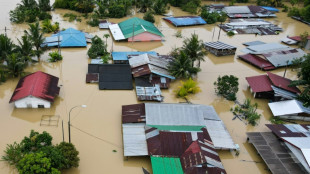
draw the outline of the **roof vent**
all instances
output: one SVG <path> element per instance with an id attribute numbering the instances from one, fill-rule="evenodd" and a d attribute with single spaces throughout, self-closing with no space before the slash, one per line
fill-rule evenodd
<path id="1" fill-rule="evenodd" d="M 282 130 L 281 129 L 280 133 L 285 134 L 286 134 L 286 132 Z"/>

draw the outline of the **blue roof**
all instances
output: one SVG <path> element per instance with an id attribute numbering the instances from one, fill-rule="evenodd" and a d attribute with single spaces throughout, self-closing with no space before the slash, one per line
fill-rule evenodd
<path id="1" fill-rule="evenodd" d="M 182 16 L 178 17 L 166 17 L 162 19 L 166 20 L 176 26 L 185 26 L 198 25 L 207 24 L 207 22 L 203 20 L 200 16 Z"/>
<path id="2" fill-rule="evenodd" d="M 279 10 L 273 7 L 265 6 L 260 6 L 263 8 L 269 11 L 275 12 L 279 12 Z"/>
<path id="3" fill-rule="evenodd" d="M 72 28 L 68 28 L 67 30 L 61 31 L 58 33 L 56 34 L 51 35 L 54 36 L 58 36 L 59 33 L 62 39 L 61 42 L 60 47 L 86 47 L 87 45 L 85 35 L 83 32 L 77 30 Z M 48 44 L 49 47 L 52 44 Z"/>
<path id="4" fill-rule="evenodd" d="M 150 52 L 112 52 L 112 56 L 113 60 L 128 60 L 128 55 L 137 55 L 144 54 L 157 55 L 157 53 L 153 51 L 148 51 Z"/>

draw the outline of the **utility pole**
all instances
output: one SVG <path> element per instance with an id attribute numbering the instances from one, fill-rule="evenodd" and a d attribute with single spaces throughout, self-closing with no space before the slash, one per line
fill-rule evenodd
<path id="1" fill-rule="evenodd" d="M 213 32 L 212 41 L 213 43 L 213 41 L 215 30 L 216 27 L 214 27 Z"/>
<path id="2" fill-rule="evenodd" d="M 133 45 L 134 33 L 134 25 L 136 24 L 133 24 L 133 28 L 132 39 L 132 43 Z"/>
<path id="3" fill-rule="evenodd" d="M 218 38 L 218 42 L 220 38 L 221 27 L 218 28 L 220 28 Z M 222 26 L 222 21 L 221 24 Z"/>
<path id="4" fill-rule="evenodd" d="M 63 119 L 62 121 L 62 131 L 63 141 L 64 143 L 64 132 Z"/>
<path id="5" fill-rule="evenodd" d="M 7 36 L 7 29 L 5 25 L 5 36 Z"/>

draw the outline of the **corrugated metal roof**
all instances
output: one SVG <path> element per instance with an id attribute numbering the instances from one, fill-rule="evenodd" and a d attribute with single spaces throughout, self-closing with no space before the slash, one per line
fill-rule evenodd
<path id="1" fill-rule="evenodd" d="M 148 32 L 153 34 L 158 35 L 163 37 L 163 34 L 157 29 L 153 23 L 146 21 L 137 17 L 133 17 L 133 18 L 128 19 L 118 24 L 119 27 L 123 35 L 126 39 L 136 35 L 144 32 Z M 112 24 L 111 26 L 113 26 Z"/>
<path id="2" fill-rule="evenodd" d="M 124 105 L 122 107 L 122 123 L 145 123 L 145 106 L 143 102 L 142 104 Z"/>
<path id="3" fill-rule="evenodd" d="M 152 73 L 148 64 L 147 64 L 137 67 L 131 69 L 131 72 L 135 78 L 138 77 L 146 75 L 150 75 Z"/>
<path id="4" fill-rule="evenodd" d="M 224 8 L 224 12 L 229 13 L 235 13 L 239 14 L 246 13 L 251 13 L 250 8 L 249 10 L 248 6 L 227 6 L 225 7 Z"/>
<path id="5" fill-rule="evenodd" d="M 148 125 L 148 126 L 156 128 L 159 130 L 163 131 L 167 130 L 165 131 L 175 131 L 190 132 L 192 131 L 201 132 L 201 129 L 206 126 L 179 126 L 163 125 Z"/>
<path id="6" fill-rule="evenodd" d="M 146 113 L 146 123 L 149 125 L 172 125 L 187 126 L 185 125 L 192 126 L 204 126 L 203 112 L 202 111 L 198 109 L 199 105 L 183 104 L 162 104 L 164 103 L 157 104 L 149 103 L 145 103 Z"/>
<path id="7" fill-rule="evenodd" d="M 180 158 L 166 157 L 159 157 L 151 156 L 151 161 L 153 170 L 153 174 L 183 174 L 183 170 L 181 165 Z"/>
<path id="8" fill-rule="evenodd" d="M 151 63 L 150 62 L 150 61 L 147 54 L 139 54 L 141 55 L 133 56 L 129 59 L 129 63 L 132 69 L 133 68 L 143 65 Z"/>
<path id="9" fill-rule="evenodd" d="M 86 76 L 86 83 L 98 83 L 99 81 L 99 74 L 97 73 L 88 73 Z"/>
<path id="10" fill-rule="evenodd" d="M 128 56 L 132 55 L 136 55 L 147 54 L 145 53 L 150 54 L 156 56 L 157 54 L 157 53 L 153 51 L 149 51 L 147 52 L 112 52 L 112 56 L 113 60 L 128 60 Z"/>
<path id="11" fill-rule="evenodd" d="M 267 44 L 265 42 L 259 41 L 252 41 L 250 42 L 249 42 L 241 43 L 246 46 L 251 46 L 263 44 Z"/>
<path id="12" fill-rule="evenodd" d="M 171 76 L 167 69 L 162 68 L 157 66 L 155 66 L 151 64 L 147 65 L 149 66 L 150 71 L 154 74 L 165 77 L 172 79 L 175 79 L 175 77 Z"/>
<path id="13" fill-rule="evenodd" d="M 296 94 L 289 92 L 280 88 L 276 87 L 272 85 L 273 86 L 271 86 L 275 94 L 275 96 L 279 96 L 284 98 L 287 99 L 294 99 L 298 96 Z"/>
<path id="14" fill-rule="evenodd" d="M 276 51 L 262 54 L 266 57 L 266 59 L 270 62 L 276 67 L 286 66 L 287 65 L 291 65 L 293 60 L 296 59 L 300 58 L 306 55 L 306 54 L 303 50 L 299 49 L 289 49 L 291 50 L 286 50 Z"/>
<path id="15" fill-rule="evenodd" d="M 290 39 L 297 41 L 301 41 L 301 37 L 299 36 L 293 36 L 291 37 L 287 37 Z M 307 39 L 310 40 L 310 36 L 309 35 Z"/>
<path id="16" fill-rule="evenodd" d="M 36 97 L 53 103 L 55 98 L 59 93 L 60 88 L 56 85 L 58 85 L 59 78 L 49 74 L 39 71 L 37 71 L 21 78 L 18 83 L 15 89 L 9 102 L 9 103 L 14 102 L 23 98 L 30 96 Z"/>
<path id="17" fill-rule="evenodd" d="M 292 81 L 291 80 L 269 72 L 267 72 L 268 77 L 271 81 L 274 86 L 278 87 L 291 92 L 296 93 L 300 93 L 300 90 L 296 87 L 292 87 L 288 86 L 290 85 Z"/>
<path id="18" fill-rule="evenodd" d="M 150 83 L 153 85 L 160 85 L 160 88 L 164 89 L 168 89 L 170 86 L 171 79 L 165 77 L 155 76 L 153 75 L 149 78 L 151 78 Z"/>
<path id="19" fill-rule="evenodd" d="M 126 124 L 122 124 L 123 132 L 123 136 L 124 152 L 124 156 L 147 156 L 148 154 L 146 139 L 145 132 L 145 123 L 138 123 L 130 124 L 132 123 L 128 123 Z"/>
<path id="20" fill-rule="evenodd" d="M 91 64 L 103 64 L 103 63 L 102 59 L 91 59 Z"/>
<path id="21" fill-rule="evenodd" d="M 310 114 L 310 108 L 307 108 L 303 107 L 302 103 L 296 100 L 288 100 L 286 101 L 282 101 L 278 102 L 268 103 L 269 106 L 274 116 L 280 116 L 296 114 L 303 113 Z"/>
<path id="22" fill-rule="evenodd" d="M 282 37 L 281 42 L 285 43 L 289 45 L 293 45 L 297 44 L 297 41 L 289 38 L 287 37 L 284 38 L 283 39 Z"/>
<path id="23" fill-rule="evenodd" d="M 249 46 L 245 49 L 244 50 L 240 50 L 243 52 L 256 54 L 267 53 L 272 51 L 276 51 L 290 48 L 291 47 L 282 44 L 276 43 L 265 43 L 267 44 L 262 44 Z"/>
<path id="24" fill-rule="evenodd" d="M 202 111 L 203 112 L 203 116 L 204 120 L 214 120 L 221 121 L 221 120 L 217 114 L 213 106 L 201 105 L 199 105 L 198 109 Z"/>
<path id="25" fill-rule="evenodd" d="M 216 149 L 236 149 L 235 143 L 233 142 L 232 138 L 229 133 L 227 129 L 222 121 L 209 120 L 205 120 L 206 126 L 207 129 L 212 141 L 215 148 Z"/>
<path id="26" fill-rule="evenodd" d="M 99 26 L 100 29 L 109 29 L 109 25 L 114 24 L 116 23 L 112 23 L 107 20 L 102 20 L 104 21 L 100 21 Z"/>
<path id="27" fill-rule="evenodd" d="M 310 132 L 309 130 L 310 126 L 309 124 L 305 124 L 301 125 L 297 124 L 266 124 L 267 127 L 275 134 L 279 137 L 281 138 L 284 137 L 305 137 L 307 136 L 307 132 Z M 306 127 L 309 126 L 308 130 L 304 127 Z"/>
<path id="28" fill-rule="evenodd" d="M 163 96 L 161 95 L 161 91 L 159 86 L 157 85 L 153 87 L 148 87 L 136 86 L 137 99 L 138 98 L 140 100 L 146 100 L 161 101 L 159 102 L 163 101 Z"/>
<path id="29" fill-rule="evenodd" d="M 123 33 L 118 24 L 113 24 L 109 25 L 109 28 L 112 35 L 114 39 L 114 40 L 118 41 L 119 40 L 123 40 L 125 39 L 125 35 L 124 37 Z"/>
<path id="30" fill-rule="evenodd" d="M 207 24 L 207 22 L 203 20 L 200 16 L 180 16 L 178 17 L 168 17 L 162 18 L 165 20 L 169 22 L 170 23 L 171 23 L 177 27 L 180 26 L 185 26 L 200 25 Z"/>
<path id="31" fill-rule="evenodd" d="M 62 38 L 62 40 L 60 44 L 60 47 L 86 47 L 87 45 L 86 39 L 85 37 L 85 33 L 82 32 L 72 28 L 69 28 L 65 30 L 51 36 L 56 36 L 60 35 Z"/>
<path id="32" fill-rule="evenodd" d="M 222 42 L 218 41 L 216 42 L 206 42 L 204 43 L 205 47 L 209 47 L 217 49 L 236 49 L 236 47 L 232 46 Z"/>
<path id="33" fill-rule="evenodd" d="M 273 7 L 267 6 L 260 6 L 263 8 L 269 11 L 275 12 L 279 12 L 279 10 Z"/>
<path id="34" fill-rule="evenodd" d="M 276 68 L 275 66 L 274 66 L 268 61 L 259 57 L 259 56 L 251 54 L 247 54 L 243 55 L 239 55 L 238 57 L 244 61 L 249 63 L 261 69 L 266 71 L 267 70 L 272 70 Z"/>
<path id="35" fill-rule="evenodd" d="M 253 92 L 271 92 L 272 90 L 271 86 L 272 84 L 270 80 L 267 75 L 260 75 L 258 76 L 246 77 L 246 79 L 249 85 Z"/>
<path id="36" fill-rule="evenodd" d="M 146 54 L 134 55 L 130 56 L 129 63 L 131 66 L 131 68 L 134 68 L 142 65 L 149 64 L 165 69 L 167 69 L 167 67 L 169 63 L 169 59 L 159 57 L 154 55 L 148 54 L 144 53 Z"/>

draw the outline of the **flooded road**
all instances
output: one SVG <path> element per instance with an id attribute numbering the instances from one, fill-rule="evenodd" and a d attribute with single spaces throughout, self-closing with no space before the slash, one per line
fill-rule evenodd
<path id="1" fill-rule="evenodd" d="M 123 158 L 121 124 L 121 105 L 134 104 L 138 102 L 134 90 L 118 91 L 100 91 L 97 84 L 85 84 L 85 77 L 89 60 L 87 54 L 87 48 L 65 48 L 61 49 L 64 60 L 57 63 L 48 63 L 48 51 L 43 55 L 40 62 L 27 67 L 26 72 L 34 72 L 39 70 L 51 74 L 60 78 L 59 84 L 61 88 L 60 93 L 51 109 L 16 109 L 13 104 L 8 103 L 19 79 L 10 79 L 0 86 L 0 155 L 3 155 L 3 151 L 8 143 L 18 142 L 33 129 L 40 132 L 47 131 L 54 137 L 53 141 L 54 145 L 62 141 L 62 129 L 61 124 L 63 120 L 65 132 L 65 140 L 68 141 L 67 125 L 69 110 L 75 106 L 85 104 L 88 108 L 76 108 L 71 113 L 71 122 L 73 126 L 71 130 L 71 139 L 80 153 L 80 168 L 68 170 L 63 173 L 68 174 L 103 173 L 120 173 L 137 174 L 142 173 L 141 166 L 151 171 L 150 157 L 134 157 L 127 159 Z M 268 107 L 267 100 L 253 98 L 247 87 L 246 77 L 265 73 L 235 58 L 245 46 L 240 43 L 258 40 L 265 42 L 280 42 L 280 39 L 289 35 L 298 35 L 309 29 L 309 26 L 291 19 L 284 13 L 277 13 L 278 18 L 267 19 L 285 30 L 278 35 L 272 36 L 238 35 L 229 38 L 222 30 L 219 40 L 238 47 L 237 52 L 235 56 L 216 57 L 211 54 L 207 55 L 205 61 L 201 65 L 202 70 L 196 77 L 203 92 L 191 97 L 191 102 L 197 104 L 213 105 L 226 126 L 233 139 L 240 147 L 240 155 L 226 151 L 219 152 L 221 159 L 228 174 L 258 174 L 269 173 L 266 166 L 256 152 L 253 146 L 246 142 L 246 131 L 268 131 L 264 124 L 269 123 L 271 112 Z M 163 16 L 156 16 L 156 25 L 165 36 L 165 41 L 161 42 L 141 43 L 113 42 L 113 51 L 147 51 L 152 50 L 162 54 L 167 54 L 172 48 L 182 46 L 183 38 L 178 38 L 174 36 L 177 31 L 181 31 L 184 38 L 190 37 L 191 33 L 196 33 L 204 41 L 217 41 L 219 29 L 215 24 L 190 27 L 175 27 L 161 19 Z M 215 95 L 213 83 L 218 76 L 233 74 L 239 78 L 239 91 L 237 95 L 239 101 L 250 98 L 259 104 L 258 111 L 262 116 L 257 126 L 246 125 L 238 120 L 232 120 L 233 116 L 229 110 L 233 105 L 233 103 Z M 0 31 L 4 34 L 4 27 L 8 28 L 7 35 L 15 41 L 23 35 L 23 30 L 28 28 L 26 24 L 10 24 L 8 10 L 14 9 L 19 0 L 4 1 L 0 0 L 0 11 Z M 88 32 L 101 37 L 105 34 L 109 34 L 109 30 L 99 30 L 99 28 L 86 25 L 85 20 L 81 22 L 72 22 L 64 21 L 63 14 L 69 12 L 68 10 L 57 10 L 52 12 L 54 22 L 59 21 L 61 29 L 71 27 Z M 169 90 L 163 90 L 164 102 L 169 103 L 184 102 L 176 97 L 172 91 L 180 85 L 179 81 L 174 81 Z M 40 126 L 41 115 L 60 115 L 58 126 Z M 0 162 L 0 174 L 14 174 L 18 172 L 10 167 L 4 162 Z M 188 14 L 177 8 L 171 7 L 169 12 L 178 16 Z M 296 79 L 296 73 L 289 70 L 286 77 Z M 284 68 L 273 71 L 272 72 L 283 76 Z M 112 50 L 112 39 L 111 36 L 108 40 L 108 50 Z M 110 19 L 111 22 L 119 22 L 131 17 L 119 19 Z M 134 16 L 142 17 L 143 13 Z M 213 29 L 215 33 L 213 38 Z"/>

